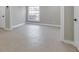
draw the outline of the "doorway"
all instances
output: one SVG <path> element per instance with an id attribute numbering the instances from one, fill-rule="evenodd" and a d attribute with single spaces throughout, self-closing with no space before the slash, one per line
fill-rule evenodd
<path id="1" fill-rule="evenodd" d="M 30 22 L 40 22 L 40 7 L 38 6 L 28 6 L 28 16 L 27 21 Z"/>

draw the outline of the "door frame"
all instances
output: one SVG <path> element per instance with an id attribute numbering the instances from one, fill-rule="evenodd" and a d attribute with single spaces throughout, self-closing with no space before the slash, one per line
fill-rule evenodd
<path id="1" fill-rule="evenodd" d="M 77 48 L 79 52 L 79 44 L 77 43 L 76 42 L 76 37 L 77 33 L 75 31 L 77 31 L 76 27 L 77 25 L 77 21 L 74 21 L 74 38 L 75 45 Z M 74 19 L 79 19 L 79 17 L 76 17 L 76 13 L 77 13 L 75 9 L 77 7 L 79 7 L 79 6 L 74 6 Z"/>
<path id="2" fill-rule="evenodd" d="M 64 6 L 60 6 L 60 40 L 63 41 L 64 41 Z"/>
<path id="3" fill-rule="evenodd" d="M 60 22 L 61 26 L 60 31 L 60 40 L 65 43 L 70 44 L 71 44 L 77 48 L 76 43 L 75 45 L 75 41 L 73 41 L 65 40 L 64 35 L 64 6 L 61 6 L 60 9 Z"/>

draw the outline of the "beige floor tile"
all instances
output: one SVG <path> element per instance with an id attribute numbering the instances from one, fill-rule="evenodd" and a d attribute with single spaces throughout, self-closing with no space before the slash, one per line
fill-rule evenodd
<path id="1" fill-rule="evenodd" d="M 75 52 L 76 50 L 76 48 L 71 45 L 70 45 L 63 43 L 59 40 L 60 36 L 60 29 L 59 28 L 51 27 L 37 25 L 31 24 L 27 24 L 23 26 L 15 29 L 11 31 L 0 31 L 0 51 L 3 52 Z"/>

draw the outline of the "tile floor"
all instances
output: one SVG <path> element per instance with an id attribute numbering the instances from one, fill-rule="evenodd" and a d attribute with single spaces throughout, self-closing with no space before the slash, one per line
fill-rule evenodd
<path id="1" fill-rule="evenodd" d="M 75 52 L 76 50 L 76 48 L 71 45 L 67 44 L 64 43 L 60 41 L 60 29 L 59 28 L 51 27 L 37 25 L 31 24 L 27 24 L 23 26 L 22 26 L 11 31 L 0 31 L 0 52 Z"/>

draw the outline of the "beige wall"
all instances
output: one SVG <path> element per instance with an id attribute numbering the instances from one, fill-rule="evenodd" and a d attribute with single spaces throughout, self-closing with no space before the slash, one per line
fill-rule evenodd
<path id="1" fill-rule="evenodd" d="M 41 6 L 40 9 L 40 23 L 49 24 L 56 25 L 60 25 L 60 7 L 58 6 Z"/>
<path id="2" fill-rule="evenodd" d="M 23 6 L 13 6 L 11 7 L 10 8 L 10 18 L 12 23 L 12 27 L 13 26 L 20 24 L 25 23 L 26 19 L 26 8 Z"/>
<path id="3" fill-rule="evenodd" d="M 70 40 L 73 41 L 74 39 L 74 21 L 73 23 L 74 15 L 74 7 L 69 6 L 65 6 L 64 9 L 64 37 L 66 40 Z"/>

